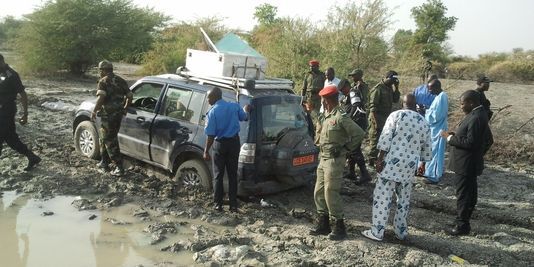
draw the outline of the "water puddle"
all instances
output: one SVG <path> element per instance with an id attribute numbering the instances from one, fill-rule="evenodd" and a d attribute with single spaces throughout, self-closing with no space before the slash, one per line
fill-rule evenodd
<path id="1" fill-rule="evenodd" d="M 5 192 L 0 197 L 0 266 L 20 267 L 27 266 L 150 266 L 157 264 L 167 264 L 173 266 L 187 266 L 194 265 L 193 253 L 189 251 L 175 253 L 159 251 L 161 247 L 167 246 L 179 240 L 185 240 L 193 236 L 192 224 L 202 224 L 207 227 L 206 223 L 197 220 L 179 219 L 180 222 L 188 222 L 188 226 L 179 229 L 177 234 L 167 235 L 168 239 L 156 245 L 150 245 L 151 235 L 142 231 L 148 226 L 156 221 L 144 222 L 132 215 L 132 211 L 140 207 L 129 204 L 103 211 L 95 210 L 79 211 L 70 204 L 80 197 L 66 196 L 58 196 L 48 200 L 36 200 L 24 195 L 13 192 Z M 108 218 L 128 223 L 122 225 L 112 224 Z M 178 221 L 176 217 L 168 218 L 163 216 L 160 221 Z M 212 229 L 217 232 L 222 229 Z"/>

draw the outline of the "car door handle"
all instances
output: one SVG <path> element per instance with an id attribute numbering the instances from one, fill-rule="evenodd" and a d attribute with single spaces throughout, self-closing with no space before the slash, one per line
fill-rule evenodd
<path id="1" fill-rule="evenodd" d="M 144 123 L 145 122 L 145 118 L 143 117 L 137 117 L 136 120 L 137 123 Z"/>

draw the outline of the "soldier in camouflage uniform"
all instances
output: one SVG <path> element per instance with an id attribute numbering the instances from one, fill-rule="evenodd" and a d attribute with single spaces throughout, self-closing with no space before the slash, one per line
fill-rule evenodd
<path id="1" fill-rule="evenodd" d="M 97 101 L 91 117 L 94 122 L 97 115 L 101 118 L 100 137 L 100 149 L 102 161 L 96 166 L 105 171 L 110 171 L 109 167 L 110 161 L 114 163 L 115 169 L 111 171 L 111 175 L 122 176 L 124 173 L 117 135 L 119 131 L 122 119 L 132 101 L 132 94 L 129 89 L 127 82 L 123 79 L 113 73 L 113 67 L 111 63 L 107 61 L 101 61 L 98 66 L 100 70 L 100 74 L 101 78 L 98 83 L 97 94 Z"/>
<path id="2" fill-rule="evenodd" d="M 351 88 L 350 82 L 344 78 L 339 84 L 339 90 L 343 93 L 343 97 L 341 100 L 341 105 L 350 118 L 364 131 L 367 127 L 367 120 L 362 93 L 360 89 L 364 86 L 356 86 Z M 347 164 L 349 169 L 349 173 L 346 177 L 355 181 L 358 186 L 371 180 L 371 177 L 367 169 L 365 159 L 360 145 L 347 156 Z M 355 167 L 356 163 L 360 170 L 360 176 L 356 176 Z"/>
<path id="3" fill-rule="evenodd" d="M 318 215 L 316 227 L 310 231 L 310 235 L 324 235 L 329 234 L 329 238 L 333 240 L 338 240 L 346 237 L 346 231 L 343 219 L 343 206 L 340 194 L 342 183 L 342 176 L 347 153 L 353 150 L 360 145 L 364 135 L 364 131 L 352 120 L 347 115 L 339 105 L 337 86 L 331 85 L 321 90 L 319 94 L 322 98 L 323 105 L 325 108 L 325 113 L 320 115 L 320 123 L 316 131 L 316 144 L 320 149 L 319 164 L 317 168 L 317 178 L 314 193 L 314 197 Z M 330 218 L 334 220 L 333 229 L 330 228 Z"/>
<path id="4" fill-rule="evenodd" d="M 312 103 L 313 108 L 318 114 L 321 106 L 321 100 L 318 94 L 320 90 L 324 87 L 326 77 L 324 73 L 319 70 L 319 61 L 315 60 L 309 61 L 310 71 L 305 75 L 304 82 L 302 92 L 302 96 L 304 96 L 305 100 Z"/>
<path id="5" fill-rule="evenodd" d="M 369 161 L 370 166 L 375 166 L 375 162 L 378 154 L 377 145 L 381 132 L 387 118 L 392 111 L 392 107 L 393 103 L 398 103 L 400 98 L 398 74 L 394 71 L 389 70 L 385 77 L 385 78 L 370 91 L 369 96 L 368 108 L 369 112 L 369 142 L 370 146 Z"/>

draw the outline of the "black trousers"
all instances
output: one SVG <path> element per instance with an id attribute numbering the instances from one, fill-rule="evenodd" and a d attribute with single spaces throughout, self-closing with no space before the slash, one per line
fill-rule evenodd
<path id="1" fill-rule="evenodd" d="M 355 174 L 355 164 L 357 164 L 360 169 L 361 170 L 365 168 L 366 166 L 365 158 L 363 154 L 361 149 L 361 145 L 360 145 L 348 155 L 347 160 L 348 158 L 349 172 L 351 174 Z"/>
<path id="2" fill-rule="evenodd" d="M 12 149 L 23 155 L 28 156 L 30 152 L 25 144 L 22 143 L 16 131 L 15 118 L 14 116 L 0 116 L 0 155 L 1 155 L 4 142 L 8 144 Z"/>
<path id="3" fill-rule="evenodd" d="M 223 179 L 226 170 L 228 177 L 228 191 L 230 207 L 237 207 L 237 179 L 238 161 L 240 149 L 240 141 L 238 136 L 234 137 L 215 140 L 213 147 L 214 155 L 214 164 L 215 166 L 214 171 L 215 175 L 214 182 L 214 201 L 216 205 L 222 205 L 224 192 Z"/>
<path id="4" fill-rule="evenodd" d="M 469 222 L 477 202 L 478 193 L 477 176 L 474 171 L 472 174 L 464 175 L 456 174 L 456 185 L 457 207 L 457 213 L 456 224 L 460 227 L 466 227 L 471 226 Z"/>

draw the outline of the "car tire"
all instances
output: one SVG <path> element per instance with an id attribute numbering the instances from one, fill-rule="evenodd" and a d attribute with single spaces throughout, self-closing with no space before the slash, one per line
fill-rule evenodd
<path id="1" fill-rule="evenodd" d="M 75 147 L 77 152 L 89 158 L 94 159 L 98 159 L 100 156 L 100 150 L 98 137 L 98 133 L 94 124 L 90 121 L 81 121 L 76 128 L 74 136 L 74 141 Z"/>
<path id="2" fill-rule="evenodd" d="M 203 160 L 197 159 L 191 159 L 185 161 L 178 167 L 175 175 L 175 179 L 179 184 L 181 188 L 199 187 L 206 191 L 211 191 L 212 187 L 212 182 L 211 175 L 207 166 Z"/>

